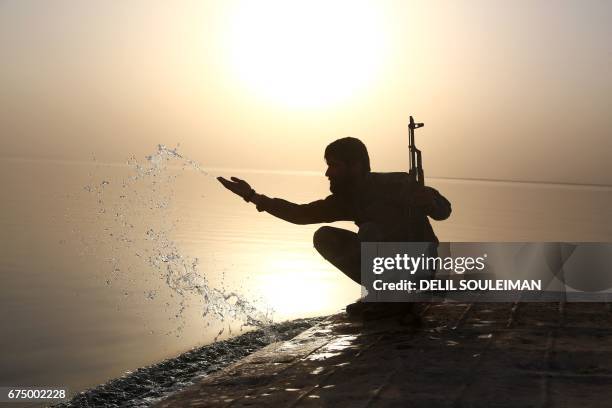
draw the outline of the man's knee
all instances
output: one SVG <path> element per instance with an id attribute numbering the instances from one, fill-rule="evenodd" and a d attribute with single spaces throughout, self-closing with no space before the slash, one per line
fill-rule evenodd
<path id="1" fill-rule="evenodd" d="M 325 250 L 329 244 L 330 238 L 333 233 L 333 228 L 329 226 L 322 226 L 316 230 L 313 236 L 313 245 L 320 253 Z"/>

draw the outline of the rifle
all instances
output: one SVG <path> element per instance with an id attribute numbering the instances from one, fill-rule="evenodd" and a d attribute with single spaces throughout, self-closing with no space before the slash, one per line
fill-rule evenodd
<path id="1" fill-rule="evenodd" d="M 424 172 L 422 167 L 421 152 L 415 145 L 414 134 L 415 129 L 423 127 L 425 123 L 415 123 L 413 118 L 411 115 L 408 127 L 409 133 L 409 157 L 410 167 L 409 174 L 417 186 L 424 186 Z M 409 207 L 409 216 L 413 221 L 413 225 L 417 241 L 422 241 L 424 238 L 424 231 L 423 210 L 420 208 Z"/>
<path id="2" fill-rule="evenodd" d="M 410 116 L 410 121 L 408 126 L 409 134 L 409 155 L 410 168 L 409 173 L 417 185 L 424 186 L 424 174 L 422 166 L 421 157 L 421 151 L 415 146 L 414 135 L 414 130 L 423 127 L 425 123 L 415 123 L 413 118 L 414 117 Z"/>

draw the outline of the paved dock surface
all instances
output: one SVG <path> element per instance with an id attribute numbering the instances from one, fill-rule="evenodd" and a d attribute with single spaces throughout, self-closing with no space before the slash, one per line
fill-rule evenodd
<path id="1" fill-rule="evenodd" d="M 394 319 L 365 323 L 351 323 L 341 314 L 333 316 L 289 341 L 273 344 L 163 400 L 155 407 L 379 407 L 612 407 L 612 315 L 609 303 L 474 303 L 470 304 L 432 303 L 417 306 L 425 324 L 418 329 L 398 324 Z"/>

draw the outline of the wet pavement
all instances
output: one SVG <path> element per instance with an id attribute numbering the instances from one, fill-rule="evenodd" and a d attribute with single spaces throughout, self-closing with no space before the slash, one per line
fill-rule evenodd
<path id="1" fill-rule="evenodd" d="M 379 406 L 418 407 L 589 407 L 612 406 L 612 315 L 609 303 L 430 303 L 417 306 L 425 324 L 419 328 L 403 326 L 393 319 L 365 323 L 351 323 L 341 314 L 332 316 L 289 341 L 274 343 L 160 402 L 156 407 L 306 407 L 310 406 L 357 407 Z"/>
<path id="2" fill-rule="evenodd" d="M 323 317 L 300 319 L 273 324 L 224 340 L 192 349 L 180 355 L 149 366 L 143 367 L 90 389 L 80 392 L 68 401 L 53 405 L 54 408 L 97 407 L 112 408 L 146 408 L 172 394 L 197 382 L 202 378 L 228 366 L 272 343 L 285 341 L 292 338 L 321 321 Z"/>

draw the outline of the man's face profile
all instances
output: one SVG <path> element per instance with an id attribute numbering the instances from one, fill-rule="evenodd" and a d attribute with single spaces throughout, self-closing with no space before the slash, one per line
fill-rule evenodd
<path id="1" fill-rule="evenodd" d="M 328 177 L 330 184 L 330 191 L 335 194 L 346 192 L 350 183 L 350 174 L 349 169 L 346 163 L 344 162 L 330 157 L 326 159 L 327 165 L 328 167 L 325 176 Z"/>

